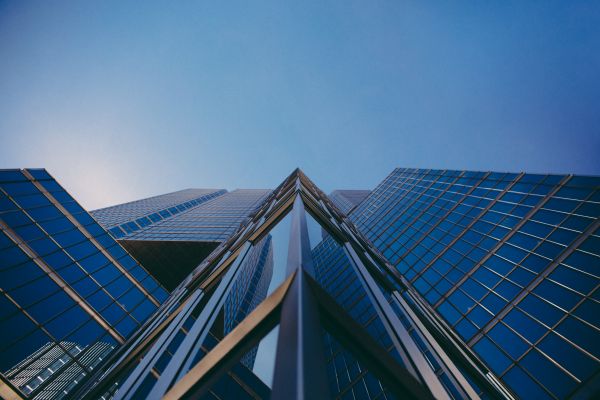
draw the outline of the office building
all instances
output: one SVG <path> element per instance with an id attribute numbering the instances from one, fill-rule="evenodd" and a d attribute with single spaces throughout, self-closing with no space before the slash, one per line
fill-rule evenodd
<path id="1" fill-rule="evenodd" d="M 161 300 L 158 308 L 121 343 L 99 340 L 83 343 L 63 335 L 30 347 L 30 351 L 3 368 L 1 394 L 19 393 L 22 397 L 57 398 L 62 395 L 88 399 L 183 398 L 325 398 L 358 399 L 595 398 L 600 392 L 599 330 L 600 224 L 600 178 L 593 177 L 405 169 L 396 169 L 372 191 L 338 190 L 327 196 L 298 169 L 274 190 L 191 189 L 98 210 L 91 215 L 132 255 L 169 294 Z M 23 210 L 30 205 L 3 188 L 2 233 L 12 241 L 0 246 L 4 250 L 30 240 L 10 213 L 20 209 L 36 222 L 37 215 Z M 254 362 L 265 348 L 273 354 L 271 379 L 265 379 Z M 82 370 L 54 369 L 64 359 L 75 358 Z M 43 170 L 17 171 L 34 184 Z M 12 171 L 4 171 L 7 183 L 19 182 Z M 7 314 L 29 316 L 27 306 Z M 275 333 L 274 344 L 266 348 L 264 342 Z M 2 287 L 2 295 L 11 301 L 11 291 Z M 16 259 L 11 249 L 2 260 Z M 91 355 L 84 361 L 80 355 L 87 349 Z M 43 380 L 54 376 L 54 387 Z"/>
<path id="2" fill-rule="evenodd" d="M 36 399 L 60 399 L 68 396 L 71 391 L 81 380 L 85 379 L 87 372 L 94 369 L 107 356 L 111 353 L 115 346 L 100 341 L 82 348 L 75 342 L 48 343 L 4 373 L 6 378 L 26 395 L 34 395 Z M 69 361 L 75 358 L 79 361 L 76 363 Z M 38 390 L 41 385 L 44 386 Z"/>
<path id="3" fill-rule="evenodd" d="M 171 287 L 166 288 L 122 246 L 134 241 L 143 249 L 141 243 L 169 241 L 180 247 L 182 241 L 198 246 L 209 245 L 211 250 L 233 233 L 256 206 L 257 202 L 269 192 L 264 190 L 239 190 L 229 193 L 223 190 L 191 189 L 100 210 L 91 217 L 45 170 L 30 169 L 0 171 L 0 332 L 1 376 L 0 395 L 5 398 L 57 399 L 72 396 L 71 390 L 81 382 L 117 349 L 121 348 L 168 297 Z M 235 320 L 243 318 L 245 308 L 264 299 L 272 271 L 272 254 L 269 237 L 265 239 L 250 256 L 244 267 L 244 278 L 230 295 L 219 332 L 222 337 Z M 181 266 L 176 264 L 161 264 L 165 271 L 156 278 L 171 277 L 165 281 L 175 287 L 179 282 Z M 252 366 L 255 356 L 251 354 L 245 358 L 246 365 Z M 100 219 L 110 233 L 97 223 Z M 220 202 L 209 202 L 218 197 Z M 207 206 L 199 211 L 198 205 Z"/>
<path id="4" fill-rule="evenodd" d="M 590 398 L 599 393 L 600 355 L 600 291 L 600 177 L 403 169 L 395 169 L 350 215 L 358 228 L 478 355 L 519 396 L 525 398 Z"/>
<path id="5" fill-rule="evenodd" d="M 269 193 L 269 190 L 236 190 L 229 192 L 223 189 L 189 189 L 92 211 L 91 215 L 106 229 L 166 288 L 171 291 L 209 254 L 222 242 L 233 234 L 249 215 Z"/>
<path id="6" fill-rule="evenodd" d="M 43 397 L 51 390 L 56 378 L 65 376 L 61 371 L 68 371 L 89 375 L 97 359 L 88 359 L 93 352 L 100 358 L 106 358 L 111 350 L 123 344 L 158 308 L 168 297 L 167 292 L 44 170 L 0 170 L 0 348 L 1 396 L 19 392 L 32 398 Z M 48 350 L 36 360 L 34 354 L 40 354 L 41 349 L 51 349 L 54 356 L 48 356 Z M 38 370 L 51 365 L 54 372 Z M 34 381 L 25 381 L 29 375 Z M 61 393 L 67 388 L 61 386 Z"/>
<path id="7" fill-rule="evenodd" d="M 331 193 L 328 196 L 334 205 L 345 215 L 349 215 L 353 211 L 355 207 L 359 205 L 371 192 L 370 190 L 336 190 Z"/>
<path id="8" fill-rule="evenodd" d="M 235 234 L 216 249 L 177 287 L 150 323 L 140 331 L 137 344 L 122 348 L 112 359 L 109 368 L 82 387 L 79 393 L 90 398 L 105 396 L 123 399 L 146 397 L 153 398 L 224 398 L 218 391 L 228 387 L 228 395 L 237 398 L 323 398 L 352 395 L 367 398 L 475 398 L 480 394 L 493 397 L 510 398 L 510 393 L 467 347 L 460 347 L 452 333 L 405 282 L 399 274 L 394 275 L 384 259 L 301 171 L 297 170 L 275 189 Z M 246 280 L 244 265 L 261 247 L 278 224 L 288 218 L 291 231 L 285 241 L 287 261 L 282 265 L 287 274 L 267 298 L 244 309 L 245 317 L 230 320 L 223 334 L 221 320 L 232 292 Z M 244 361 L 265 335 L 278 327 L 277 346 L 271 349 L 274 355 L 272 383 L 261 381 Z M 321 258 L 329 257 L 339 251 L 347 264 L 330 274 L 344 274 L 342 281 L 332 285 L 327 283 Z M 318 243 L 309 243 L 307 219 L 328 231 L 327 240 L 335 244 L 329 249 Z M 362 388 L 356 385 L 356 376 L 348 376 L 350 386 L 339 386 L 346 369 L 359 371 Z M 334 297 L 339 288 L 349 295 Z M 338 368 L 341 353 L 346 366 Z M 331 363 L 336 363 L 332 374 Z"/>

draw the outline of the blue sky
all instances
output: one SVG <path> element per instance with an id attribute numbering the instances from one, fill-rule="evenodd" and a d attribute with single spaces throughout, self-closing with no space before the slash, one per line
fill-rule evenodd
<path id="1" fill-rule="evenodd" d="M 0 1 L 0 167 L 46 167 L 88 210 L 185 187 L 273 188 L 298 165 L 327 192 L 336 188 L 372 188 L 396 166 L 440 168 L 600 174 L 600 3 L 596 1 L 520 1 L 426 2 L 422 1 L 252 2 Z"/>

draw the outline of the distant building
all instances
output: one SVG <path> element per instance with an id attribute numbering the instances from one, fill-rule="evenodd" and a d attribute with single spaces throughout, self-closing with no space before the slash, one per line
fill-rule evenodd
<path id="1" fill-rule="evenodd" d="M 221 189 L 189 189 L 96 210 L 91 213 L 119 242 L 126 249 L 149 270 L 154 277 L 170 291 L 174 289 L 200 262 L 222 242 L 233 234 L 249 215 L 269 193 L 269 190 L 236 190 L 231 192 Z"/>
<path id="2" fill-rule="evenodd" d="M 26 395 L 31 395 L 36 399 L 60 399 L 68 396 L 72 388 L 85 378 L 88 372 L 99 364 L 111 353 L 115 346 L 107 343 L 97 342 L 82 348 L 74 342 L 62 342 L 58 344 L 48 343 L 7 371 L 3 374 L 8 379 Z"/>
<path id="3" fill-rule="evenodd" d="M 371 192 L 370 190 L 335 190 L 328 196 L 331 200 L 338 208 L 343 214 L 348 215 L 352 212 L 352 210 L 360 204 Z"/>

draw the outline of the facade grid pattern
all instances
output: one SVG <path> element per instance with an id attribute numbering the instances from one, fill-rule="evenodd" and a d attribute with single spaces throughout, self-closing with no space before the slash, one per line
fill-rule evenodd
<path id="1" fill-rule="evenodd" d="M 350 216 L 363 233 L 436 309 L 456 331 L 520 397 L 565 398 L 594 385 L 593 378 L 600 370 L 600 334 L 599 325 L 600 244 L 598 237 L 600 210 L 600 178 L 595 177 L 398 169 L 392 172 Z"/>
<path id="2" fill-rule="evenodd" d="M 92 211 L 91 215 L 117 239 L 125 237 L 134 232 L 163 220 L 174 216 L 189 209 L 197 206 L 209 200 L 227 193 L 222 189 L 185 189 L 185 190 L 135 201 Z"/>
<path id="3" fill-rule="evenodd" d="M 200 205 L 189 209 L 171 218 L 162 220 L 152 225 L 129 234 L 126 239 L 131 240 L 195 241 L 214 242 L 222 242 L 231 236 L 251 213 L 259 206 L 261 202 L 271 191 L 263 190 L 238 189 L 219 196 Z"/>
<path id="4" fill-rule="evenodd" d="M 91 367 L 82 362 L 83 353 L 72 354 L 62 344 L 75 342 L 80 349 L 102 343 L 115 348 L 136 331 L 167 297 L 166 291 L 101 227 L 46 171 L 32 170 L 0 170 L 0 315 L 0 351 L 1 355 L 0 372 L 5 373 L 50 342 L 64 351 L 65 369 L 72 364 L 87 374 Z M 54 375 L 52 379 L 48 379 L 34 389 L 41 391 L 58 375 Z"/>

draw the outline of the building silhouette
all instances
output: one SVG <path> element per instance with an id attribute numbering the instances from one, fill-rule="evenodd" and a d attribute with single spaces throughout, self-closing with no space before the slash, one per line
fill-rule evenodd
<path id="1" fill-rule="evenodd" d="M 1 396 L 7 398 L 84 398 L 88 399 L 187 398 L 319 398 L 362 399 L 423 398 L 453 399 L 466 398 L 593 398 L 598 395 L 600 371 L 598 285 L 600 274 L 600 179 L 595 177 L 472 172 L 467 171 L 396 169 L 372 191 L 338 190 L 327 196 L 298 169 L 273 190 L 188 189 L 86 213 L 44 170 L 0 170 L 0 268 Z M 134 289 L 146 296 L 134 304 L 125 301 Z M 107 296 L 106 306 L 95 299 L 98 292 Z M 55 261 L 62 252 L 69 258 L 63 265 Z M 86 288 L 87 279 L 97 284 L 96 292 Z M 124 315 L 117 319 L 111 311 L 118 306 Z M 105 264 L 94 261 L 98 253 L 108 260 Z M 86 319 L 69 318 L 71 309 Z M 78 279 L 70 276 L 70 270 L 81 271 Z M 104 268 L 119 274 L 104 277 Z M 100 327 L 84 331 L 86 324 Z M 56 327 L 64 319 L 68 326 Z"/>

